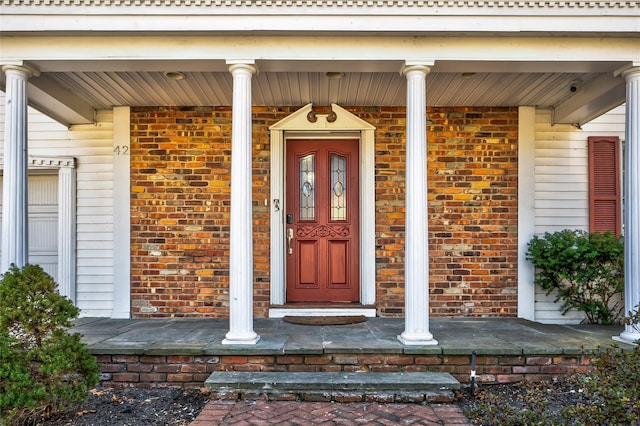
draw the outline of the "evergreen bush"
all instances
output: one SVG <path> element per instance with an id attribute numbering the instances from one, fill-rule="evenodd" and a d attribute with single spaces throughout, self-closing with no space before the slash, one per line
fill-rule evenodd
<path id="1" fill-rule="evenodd" d="M 98 382 L 98 366 L 96 360 L 81 341 L 79 334 L 70 334 L 65 330 L 71 326 L 71 320 L 78 317 L 79 311 L 69 299 L 58 294 L 56 282 L 39 265 L 26 265 L 21 270 L 14 266 L 1 277 L 0 284 L 0 425 L 36 423 L 52 413 L 86 397 L 88 390 Z"/>
<path id="2" fill-rule="evenodd" d="M 622 319 L 624 305 L 622 295 L 624 288 L 624 249 L 622 240 L 611 233 L 590 233 L 578 230 L 563 230 L 555 233 L 545 233 L 543 237 L 535 236 L 528 244 L 527 259 L 531 261 L 536 268 L 535 283 L 543 288 L 548 294 L 557 291 L 556 302 L 562 301 L 561 309 L 563 314 L 572 309 L 584 312 L 589 323 L 596 324 L 610 324 L 619 323 Z"/>

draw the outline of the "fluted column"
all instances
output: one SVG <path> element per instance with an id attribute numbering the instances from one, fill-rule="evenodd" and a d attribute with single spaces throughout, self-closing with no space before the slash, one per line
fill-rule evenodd
<path id="1" fill-rule="evenodd" d="M 405 249 L 405 330 L 398 338 L 404 345 L 433 345 L 437 344 L 429 330 L 429 293 L 427 189 L 426 126 L 426 76 L 431 69 L 425 65 L 413 65 L 404 67 L 403 72 L 407 79 L 406 140 L 406 210 Z"/>
<path id="2" fill-rule="evenodd" d="M 229 68 L 233 78 L 232 134 L 231 165 L 231 208 L 230 231 L 230 269 L 229 284 L 230 306 L 230 329 L 222 343 L 227 344 L 256 344 L 261 337 L 253 330 L 253 266 L 252 201 L 252 161 L 251 78 L 257 70 L 252 63 L 232 63 Z"/>
<path id="3" fill-rule="evenodd" d="M 2 236 L 0 266 L 0 273 L 6 272 L 12 264 L 20 268 L 28 263 L 29 256 L 28 237 L 28 196 L 27 192 L 28 162 L 27 148 L 28 134 L 27 124 L 28 119 L 27 106 L 27 80 L 37 72 L 30 68 L 23 66 L 5 65 L 2 69 L 6 77 L 6 90 L 4 156 L 2 222 Z"/>
<path id="4" fill-rule="evenodd" d="M 624 171 L 625 175 L 624 184 L 624 270 L 625 292 L 625 314 L 640 308 L 640 67 L 634 67 L 623 73 L 626 80 L 626 95 L 625 164 Z M 640 340 L 640 333 L 628 324 L 617 340 L 630 343 Z"/>
<path id="5" fill-rule="evenodd" d="M 73 159 L 70 159 L 68 167 L 61 167 L 58 174 L 58 199 L 59 203 L 58 220 L 58 273 L 57 280 L 59 284 L 59 289 L 61 294 L 67 296 L 74 304 L 76 301 L 76 276 L 75 272 L 76 246 L 75 232 L 76 216 L 76 176 Z"/>

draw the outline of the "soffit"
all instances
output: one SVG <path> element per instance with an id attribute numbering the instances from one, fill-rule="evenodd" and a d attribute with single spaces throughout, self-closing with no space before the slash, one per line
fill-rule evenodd
<path id="1" fill-rule="evenodd" d="M 201 106 L 232 105 L 232 78 L 229 72 L 184 72 L 184 79 L 177 81 L 169 78 L 161 72 L 55 72 L 47 74 L 57 83 L 85 99 L 97 109 L 105 109 L 120 105 L 141 106 L 156 105 Z M 571 97 L 571 84 L 579 84 L 578 89 L 601 74 L 593 73 L 494 73 L 482 72 L 471 74 L 432 72 L 427 77 L 427 103 L 431 106 L 505 106 L 524 105 L 550 108 Z M 330 79 L 322 72 L 260 72 L 252 80 L 252 103 L 263 106 L 318 104 L 327 105 L 334 103 L 342 105 L 389 106 L 406 106 L 406 79 L 398 72 L 347 72 L 339 79 Z"/>

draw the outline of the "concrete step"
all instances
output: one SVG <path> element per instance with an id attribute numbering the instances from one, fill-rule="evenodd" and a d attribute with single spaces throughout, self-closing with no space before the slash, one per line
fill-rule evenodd
<path id="1" fill-rule="evenodd" d="M 205 382 L 205 387 L 210 388 L 217 397 L 227 399 L 243 399 L 254 400 L 259 399 L 278 400 L 321 401 L 348 402 L 398 402 L 411 403 L 434 402 L 450 402 L 453 398 L 453 391 L 460 388 L 460 384 L 450 373 L 432 372 L 385 373 L 357 372 L 214 372 Z"/>

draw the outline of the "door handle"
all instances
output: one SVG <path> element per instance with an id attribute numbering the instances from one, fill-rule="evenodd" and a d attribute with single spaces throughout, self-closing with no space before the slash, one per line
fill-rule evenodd
<path id="1" fill-rule="evenodd" d="M 287 236 L 288 250 L 288 254 L 291 255 L 292 255 L 293 252 L 291 244 L 293 237 L 293 230 L 292 228 L 288 228 L 287 231 Z"/>

